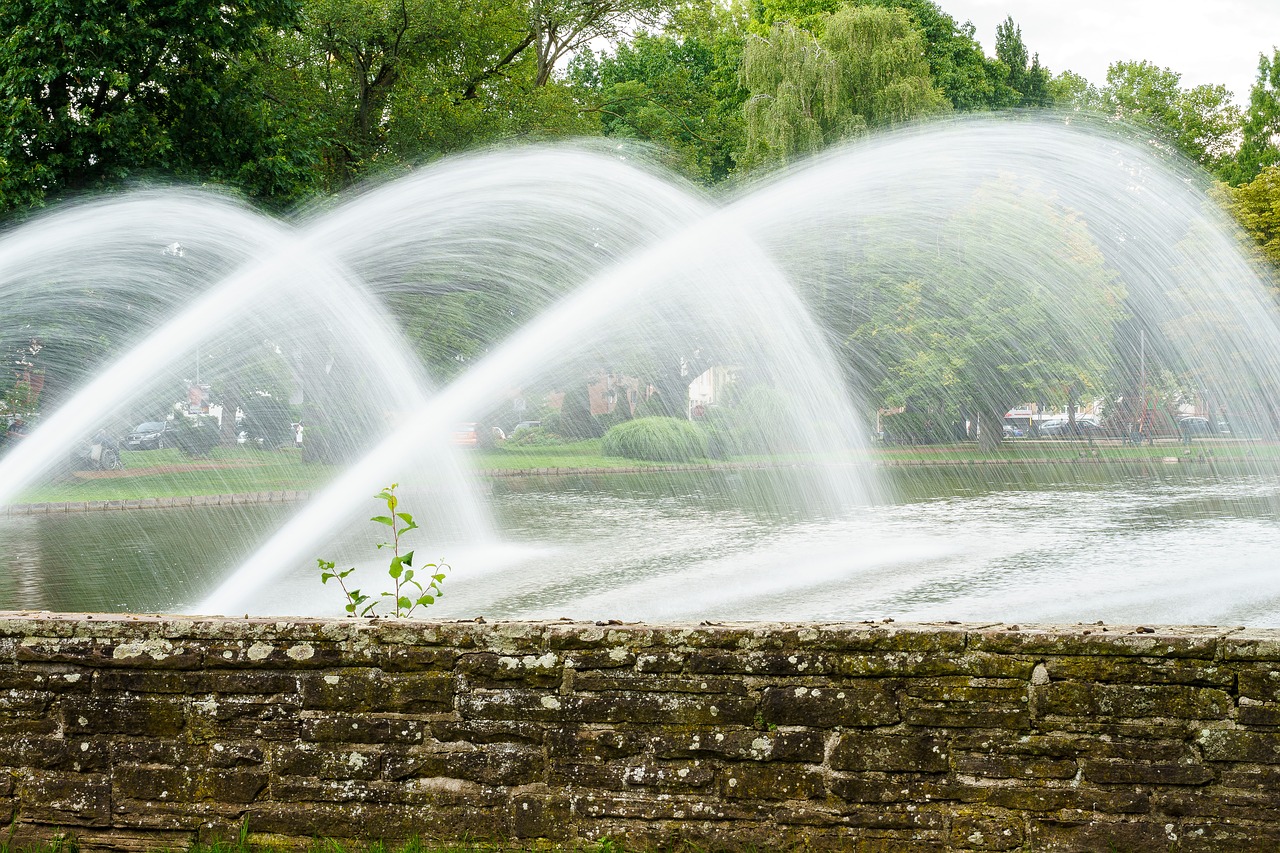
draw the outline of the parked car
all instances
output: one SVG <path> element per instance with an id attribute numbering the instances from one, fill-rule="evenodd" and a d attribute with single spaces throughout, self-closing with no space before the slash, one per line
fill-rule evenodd
<path id="1" fill-rule="evenodd" d="M 479 423 L 462 423 L 456 425 L 452 435 L 452 441 L 456 446 L 474 447 L 479 444 Z"/>
<path id="2" fill-rule="evenodd" d="M 1013 425 L 1005 424 L 1003 427 L 1003 433 L 1005 438 L 1009 438 L 1024 437 L 1026 433 L 1021 427 Z"/>
<path id="3" fill-rule="evenodd" d="M 125 442 L 126 449 L 133 451 L 152 450 L 161 449 L 172 443 L 174 426 L 168 421 L 155 421 L 141 423 L 127 435 Z"/>
<path id="4" fill-rule="evenodd" d="M 1107 438 L 1108 434 L 1098 423 L 1088 420 L 1078 420 L 1072 425 L 1068 420 L 1044 422 L 1039 428 L 1041 437 L 1058 439 L 1081 438 L 1093 440 Z"/>
<path id="5" fill-rule="evenodd" d="M 1195 437 L 1213 436 L 1218 434 L 1217 430 L 1212 422 L 1207 418 L 1199 416 L 1185 416 L 1178 419 L 1177 424 L 1179 434 L 1184 439 Z"/>
<path id="6" fill-rule="evenodd" d="M 512 434 L 522 429 L 533 429 L 541 426 L 541 420 L 525 420 L 516 424 L 512 431 Z"/>

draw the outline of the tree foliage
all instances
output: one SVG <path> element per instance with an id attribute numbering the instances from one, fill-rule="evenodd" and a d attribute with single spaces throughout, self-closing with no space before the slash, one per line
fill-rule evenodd
<path id="1" fill-rule="evenodd" d="M 904 10 L 873 7 L 850 7 L 824 18 L 819 38 L 788 24 L 776 24 L 768 37 L 751 36 L 744 50 L 742 77 L 750 95 L 746 103 L 746 157 L 749 162 L 785 161 L 816 151 L 836 141 L 865 132 L 868 128 L 894 125 L 944 109 L 948 105 L 942 92 L 934 86 L 924 56 L 924 37 Z"/>
<path id="2" fill-rule="evenodd" d="M 1052 104 L 1053 96 L 1049 89 L 1050 72 L 1040 65 L 1038 54 L 1030 54 L 1022 38 L 1021 30 L 1009 16 L 997 27 L 996 44 L 996 54 L 1005 74 L 1004 83 L 1008 90 L 1010 100 L 1005 105 L 1023 107 L 1046 107 Z"/>
<path id="3" fill-rule="evenodd" d="M 109 187 L 130 179 L 158 174 L 230 184 L 255 197 L 288 201 L 303 193 L 308 180 L 309 150 L 285 138 L 276 113 L 266 101 L 255 56 L 269 31 L 289 24 L 295 11 L 292 0 L 232 1 L 214 4 L 177 0 L 104 0 L 92 4 L 13 0 L 0 4 L 0 213 L 39 204 L 48 197 Z"/>
<path id="4" fill-rule="evenodd" d="M 736 168 L 743 135 L 742 105 L 747 93 L 740 84 L 738 72 L 742 52 L 744 20 L 731 11 L 712 8 L 696 16 L 684 14 L 680 23 L 661 34 L 641 33 L 629 41 L 620 43 L 612 53 L 584 53 L 572 64 L 571 75 L 589 109 L 599 116 L 601 132 L 606 136 L 655 143 L 669 166 L 703 183 L 715 183 L 729 176 Z"/>
<path id="5" fill-rule="evenodd" d="M 827 324 L 843 332 L 843 351 L 871 376 L 873 397 L 895 406 L 927 403 L 954 412 L 973 411 L 997 422 L 1010 405 L 1031 400 L 1060 400 L 1102 387 L 1108 375 L 1106 345 L 1112 327 L 1123 315 L 1123 285 L 1115 279 L 1078 216 L 1040 197 L 1033 188 L 987 186 L 941 227 L 935 244 L 923 247 L 896 239 L 891 229 L 879 234 L 852 272 L 847 304 L 826 305 Z M 991 233 L 1009 234 L 998 256 L 970 250 L 987 242 Z"/>
<path id="6" fill-rule="evenodd" d="M 1247 233 L 1253 237 L 1262 253 L 1270 263 L 1280 270 L 1280 163 L 1266 167 L 1251 181 L 1231 190 L 1231 208 L 1235 216 Z"/>
<path id="7" fill-rule="evenodd" d="M 1280 49 L 1276 49 L 1271 57 L 1260 55 L 1258 77 L 1251 91 L 1250 100 L 1241 129 L 1241 143 L 1227 178 L 1234 184 L 1246 183 L 1254 180 L 1263 170 L 1280 163 Z"/>
<path id="8" fill-rule="evenodd" d="M 1214 172 L 1220 172 L 1231 159 L 1235 134 L 1239 126 L 1239 111 L 1232 102 L 1230 92 L 1223 86 L 1199 86 L 1186 90 L 1180 86 L 1181 74 L 1144 62 L 1115 62 L 1109 68 L 1106 87 L 1101 92 L 1101 108 L 1115 118 L 1149 127 L 1158 133 L 1184 155 Z"/>

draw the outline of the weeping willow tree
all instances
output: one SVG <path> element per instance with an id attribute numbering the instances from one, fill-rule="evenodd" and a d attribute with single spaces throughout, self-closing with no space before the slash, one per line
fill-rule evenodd
<path id="1" fill-rule="evenodd" d="M 745 46 L 741 80 L 750 93 L 745 105 L 746 135 L 746 158 L 749 163 L 782 162 L 817 151 L 834 142 L 866 131 L 870 127 L 893 125 L 948 108 L 944 94 L 932 81 L 925 53 L 926 39 L 903 9 L 854 6 L 821 18 L 814 27 L 817 36 L 786 23 L 775 24 L 768 37 L 752 37 Z"/>

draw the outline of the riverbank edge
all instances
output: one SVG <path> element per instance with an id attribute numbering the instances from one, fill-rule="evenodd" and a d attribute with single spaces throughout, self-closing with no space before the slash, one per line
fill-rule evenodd
<path id="1" fill-rule="evenodd" d="M 1238 472 L 1243 466 L 1256 471 L 1265 465 L 1268 469 L 1280 468 L 1280 460 L 1246 457 L 1224 457 L 1190 456 L 1184 455 L 1119 460 L 1087 455 L 1057 459 L 905 460 L 869 460 L 865 462 L 822 463 L 782 462 L 733 462 L 702 464 L 599 467 L 558 467 L 479 470 L 475 475 L 490 479 L 499 479 L 711 472 L 718 471 L 793 469 L 825 467 L 867 467 L 883 469 L 918 469 L 941 468 L 977 471 L 1070 466 L 1105 467 L 1115 469 L 1123 475 L 1148 474 L 1173 468 L 1211 474 Z M 84 501 L 41 502 L 0 506 L 0 516 L 27 516 L 89 512 L 304 502 L 315 493 L 309 490 L 272 490 L 234 494 L 220 494 Z"/>

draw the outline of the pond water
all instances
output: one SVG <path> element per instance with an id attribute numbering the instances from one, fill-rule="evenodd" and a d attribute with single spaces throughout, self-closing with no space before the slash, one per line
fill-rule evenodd
<path id="1" fill-rule="evenodd" d="M 969 473 L 934 470 L 894 473 L 894 500 L 827 517 L 808 504 L 799 472 L 792 488 L 775 478 L 763 502 L 757 474 L 729 471 L 717 477 L 627 476 L 494 480 L 490 499 L 505 541 L 492 545 L 417 545 L 419 558 L 444 557 L 453 567 L 433 618 L 557 618 L 644 620 L 963 620 L 1280 625 L 1280 478 L 1259 474 L 1223 478 L 1182 474 L 1114 479 L 1051 472 L 1029 486 L 1023 472 L 976 481 Z M 0 518 L 0 608 L 72 611 L 191 611 L 262 536 L 279 525 L 293 507 L 269 506 L 91 513 Z M 337 615 L 343 603 L 338 589 L 320 584 L 313 565 L 288 573 L 255 599 L 254 612 L 285 615 Z M 363 585 L 368 591 L 383 581 L 371 565 Z"/>

